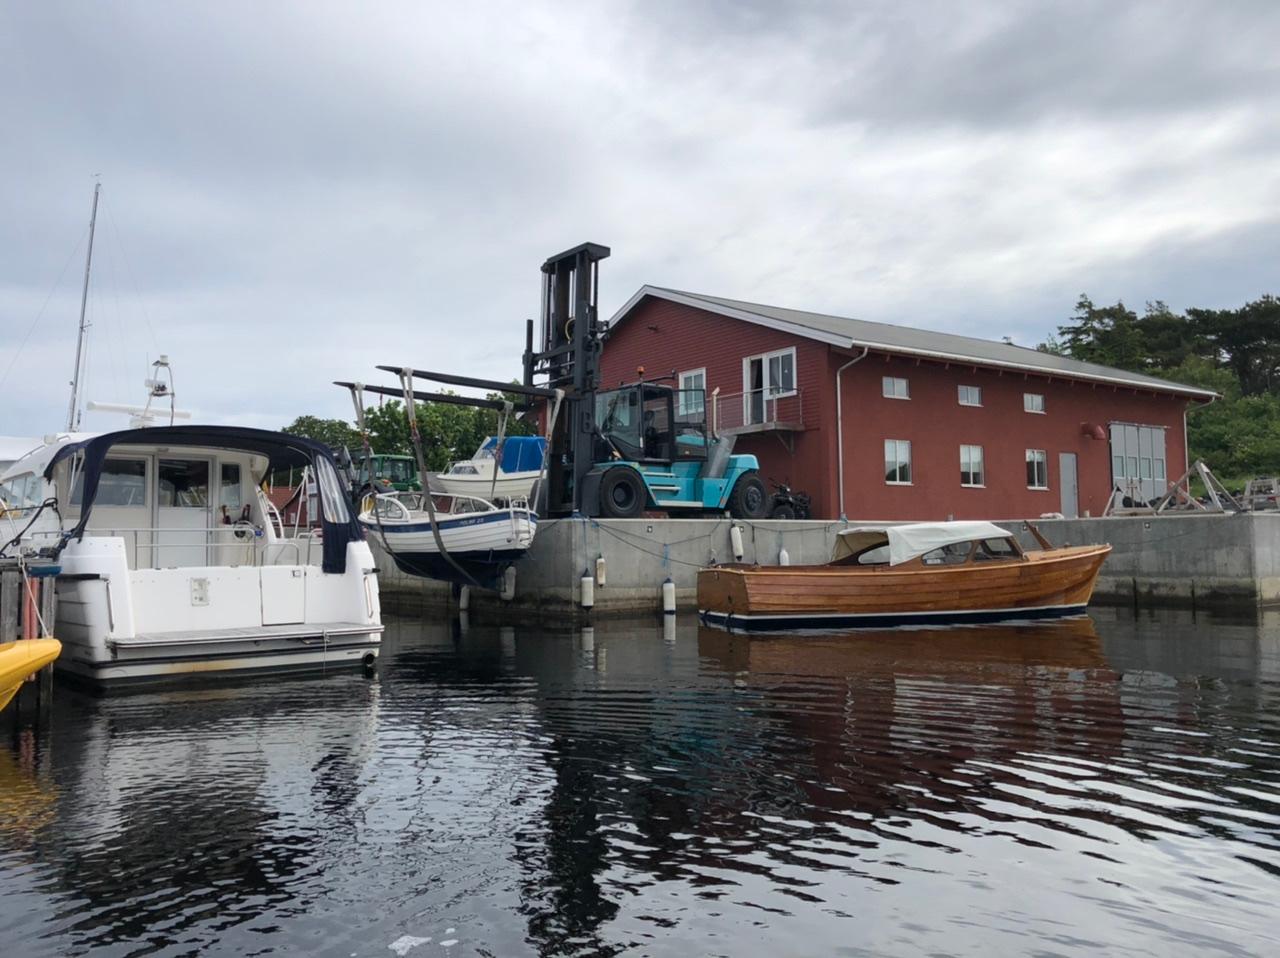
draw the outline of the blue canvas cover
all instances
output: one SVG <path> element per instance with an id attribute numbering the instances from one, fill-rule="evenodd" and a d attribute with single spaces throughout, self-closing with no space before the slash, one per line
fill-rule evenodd
<path id="1" fill-rule="evenodd" d="M 499 469 L 503 473 L 512 473 L 535 472 L 541 469 L 546 446 L 546 438 L 533 436 L 512 436 L 505 439 Z M 488 437 L 481 449 L 492 451 L 497 447 L 497 437 Z"/>

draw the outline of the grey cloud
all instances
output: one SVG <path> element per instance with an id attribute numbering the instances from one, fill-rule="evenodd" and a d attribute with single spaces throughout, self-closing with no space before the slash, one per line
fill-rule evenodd
<path id="1" fill-rule="evenodd" d="M 1098 300 L 1164 298 L 1173 306 L 1239 302 L 1259 294 L 1274 273 L 1280 177 L 1269 160 L 1280 130 L 1274 59 L 1263 46 L 1278 24 L 1271 5 L 721 3 L 602 5 L 575 19 L 538 2 L 454 12 L 419 4 L 3 5 L 0 14 L 0 372 L 6 365 L 85 228 L 93 173 L 103 173 L 105 213 L 95 256 L 90 396 L 134 399 L 145 358 L 163 349 L 175 359 L 181 401 L 205 417 L 279 426 L 302 413 L 346 415 L 346 401 L 328 380 L 372 375 L 375 363 L 407 361 L 504 378 L 518 374 L 523 320 L 537 309 L 538 266 L 546 255 L 588 238 L 615 248 L 603 269 L 602 309 L 609 313 L 645 282 L 875 319 L 1042 340 L 1087 288 Z M 5 388 L 0 432 L 44 431 L 60 424 L 73 345 L 80 264 L 73 260 Z"/>

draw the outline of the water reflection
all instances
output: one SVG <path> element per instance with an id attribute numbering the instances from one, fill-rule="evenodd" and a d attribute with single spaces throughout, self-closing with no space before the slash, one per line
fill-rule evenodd
<path id="1" fill-rule="evenodd" d="M 944 952 L 1113 950 L 1255 952 L 1275 937 L 1270 903 L 1280 886 L 1279 625 L 1098 612 L 1093 622 L 755 639 L 658 619 L 555 632 L 480 624 L 395 622 L 375 681 L 349 676 L 96 700 L 59 691 L 51 728 L 38 748 L 0 750 L 0 871 L 0 916 L 32 953 L 79 953 L 95 947 L 238 953 L 274 948 L 377 955 L 408 934 L 423 952 L 506 954 Z"/>

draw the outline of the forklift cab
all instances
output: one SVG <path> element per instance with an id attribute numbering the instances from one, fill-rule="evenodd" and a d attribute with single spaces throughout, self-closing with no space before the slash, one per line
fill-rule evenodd
<path id="1" fill-rule="evenodd" d="M 596 395 L 597 448 L 594 459 L 598 462 L 613 460 L 653 463 L 670 463 L 680 460 L 707 459 L 707 447 L 705 404 L 703 389 L 679 390 L 651 383 L 638 383 Z"/>

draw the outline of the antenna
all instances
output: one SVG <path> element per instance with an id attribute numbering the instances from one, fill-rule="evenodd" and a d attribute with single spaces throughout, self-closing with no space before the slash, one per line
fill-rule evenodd
<path id="1" fill-rule="evenodd" d="M 97 211 L 101 186 L 100 181 L 95 183 L 91 212 L 88 243 L 80 312 L 75 365 L 71 382 L 71 395 L 68 416 L 68 432 L 74 432 L 78 430 L 81 418 L 80 399 L 80 385 L 87 328 L 86 319 L 87 298 L 90 280 L 90 273 Z"/>

